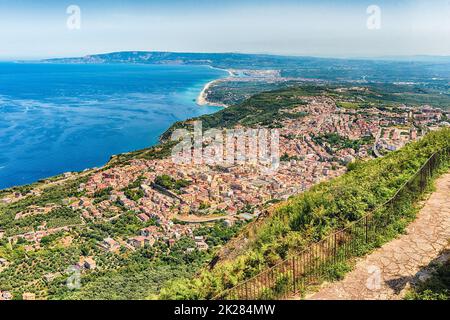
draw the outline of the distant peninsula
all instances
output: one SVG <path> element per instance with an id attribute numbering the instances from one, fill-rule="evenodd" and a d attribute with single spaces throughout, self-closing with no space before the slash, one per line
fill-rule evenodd
<path id="1" fill-rule="evenodd" d="M 126 51 L 109 53 L 89 55 L 82 57 L 50 59 L 43 60 L 39 62 L 52 63 L 123 63 L 175 65 L 206 65 L 222 69 L 278 70 L 281 77 L 301 79 L 319 79 L 329 81 L 374 82 L 391 83 L 428 84 L 434 88 L 448 85 L 450 78 L 450 57 L 404 57 L 397 59 L 391 58 L 387 59 L 325 58 L 301 56 L 287 56 L 263 54 L 223 53 L 194 53 L 147 51 Z"/>

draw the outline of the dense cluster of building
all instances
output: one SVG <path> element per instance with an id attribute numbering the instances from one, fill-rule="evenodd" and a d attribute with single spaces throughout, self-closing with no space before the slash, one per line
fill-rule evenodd
<path id="1" fill-rule="evenodd" d="M 261 213 L 263 205 L 272 200 L 281 200 L 306 190 L 318 182 L 338 176 L 345 172 L 347 163 L 355 159 L 379 155 L 379 150 L 395 150 L 407 143 L 416 140 L 427 130 L 423 128 L 447 124 L 441 120 L 447 117 L 441 110 L 427 107 L 415 109 L 404 106 L 391 110 L 366 107 L 362 109 L 341 107 L 330 97 L 319 96 L 302 98 L 306 103 L 280 112 L 302 115 L 297 117 L 287 117 L 281 122 L 279 152 L 282 157 L 279 169 L 269 174 L 262 172 L 257 166 L 248 163 L 227 165 L 217 165 L 188 163 L 184 164 L 175 163 L 171 158 L 155 160 L 133 159 L 126 165 L 97 170 L 86 183 L 81 184 L 78 191 L 85 193 L 82 197 L 64 199 L 64 203 L 69 207 L 80 212 L 84 219 L 114 219 L 126 212 L 133 212 L 143 225 L 152 219 L 157 225 L 141 229 L 140 233 L 128 239 L 105 238 L 98 246 L 113 253 L 123 246 L 133 250 L 162 241 L 172 246 L 182 235 L 195 239 L 197 250 L 204 250 L 208 248 L 204 240 L 195 238 L 193 231 L 200 223 L 177 224 L 173 221 L 183 216 L 189 223 L 189 217 L 203 217 L 220 216 L 230 224 L 237 220 L 251 220 Z M 356 147 L 340 147 L 316 138 L 332 133 L 349 142 L 371 137 L 374 142 L 357 144 Z M 154 182 L 163 175 L 175 180 L 190 182 L 175 191 Z M 43 208 L 32 206 L 16 215 L 16 220 L 31 215 L 48 213 L 56 207 L 50 204 Z M 14 237 L 13 241 L 21 237 L 36 242 L 55 230 L 47 230 L 42 230 Z M 136 197 L 131 197 L 127 190 L 138 191 Z"/>

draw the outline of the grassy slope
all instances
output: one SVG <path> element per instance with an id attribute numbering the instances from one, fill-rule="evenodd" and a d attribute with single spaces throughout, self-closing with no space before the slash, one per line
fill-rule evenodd
<path id="1" fill-rule="evenodd" d="M 329 182 L 319 184 L 307 192 L 293 198 L 276 208 L 274 212 L 257 231 L 251 239 L 249 249 L 242 255 L 233 261 L 222 264 L 211 271 L 205 271 L 194 281 L 176 281 L 163 290 L 160 298 L 180 299 L 185 298 L 210 298 L 241 281 L 250 277 L 271 266 L 303 248 L 308 244 L 321 238 L 333 230 L 341 228 L 350 222 L 356 220 L 372 209 L 389 199 L 421 166 L 432 153 L 445 147 L 450 147 L 450 129 L 444 129 L 438 132 L 431 133 L 419 142 L 408 145 L 404 148 L 385 157 L 358 164 L 353 170 L 344 175 Z"/>

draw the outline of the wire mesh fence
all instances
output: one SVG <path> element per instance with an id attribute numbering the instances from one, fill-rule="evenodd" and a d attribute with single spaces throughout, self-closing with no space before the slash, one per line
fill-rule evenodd
<path id="1" fill-rule="evenodd" d="M 448 163 L 450 156 L 450 149 L 447 148 L 433 154 L 419 170 L 386 202 L 357 221 L 352 222 L 349 226 L 330 235 L 318 242 L 312 244 L 300 253 L 285 260 L 249 279 L 222 293 L 214 299 L 231 300 L 246 300 L 281 299 L 296 293 L 302 293 L 307 286 L 319 284 L 321 280 L 330 271 L 332 267 L 345 262 L 349 259 L 358 255 L 369 247 L 379 244 L 389 231 L 389 227 L 407 212 L 411 205 L 416 202 L 425 191 L 433 175 L 443 163 Z"/>

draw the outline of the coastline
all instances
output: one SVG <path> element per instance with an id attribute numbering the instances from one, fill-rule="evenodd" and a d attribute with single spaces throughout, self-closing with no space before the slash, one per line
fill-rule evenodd
<path id="1" fill-rule="evenodd" d="M 208 66 L 209 68 L 225 71 L 230 75 L 228 77 L 224 78 L 217 79 L 209 82 L 204 86 L 202 90 L 199 94 L 196 100 L 196 103 L 200 106 L 212 106 L 225 108 L 229 107 L 228 105 L 221 103 L 215 103 L 208 100 L 208 92 L 212 86 L 222 82 L 228 81 L 232 79 L 234 75 L 232 71 L 227 69 L 222 69 L 211 66 Z"/>
<path id="2" fill-rule="evenodd" d="M 160 138 L 164 134 L 164 130 L 159 137 L 158 141 L 154 144 L 148 145 L 142 148 L 137 149 L 115 154 L 111 153 L 107 161 L 103 163 L 94 164 L 93 166 L 88 165 L 82 169 L 68 170 L 62 171 L 54 175 L 51 174 L 47 176 L 34 180 L 30 182 L 23 183 L 19 183 L 3 187 L 0 187 L 0 192 L 6 192 L 11 191 L 17 188 L 21 188 L 27 186 L 35 184 L 46 183 L 47 180 L 54 178 L 59 177 L 66 174 L 80 174 L 86 171 L 96 170 L 101 169 L 108 165 L 112 158 L 118 155 L 122 154 L 126 154 L 141 150 L 148 148 L 155 147 L 161 144 Z M 232 78 L 233 74 L 230 70 L 223 69 L 215 67 L 208 65 L 204 65 L 212 69 L 224 71 L 228 73 L 228 75 L 222 75 L 222 77 L 218 79 L 213 80 L 205 84 L 202 90 L 199 94 L 195 102 L 198 106 L 204 106 L 219 107 L 224 108 L 228 107 L 227 105 L 218 103 L 214 103 L 207 100 L 207 90 L 213 85 L 217 83 L 222 81 L 226 81 L 231 78 Z M 0 171 L 7 167 L 5 166 L 0 166 Z M 170 128 L 175 122 L 172 122 L 166 130 Z M 194 97 L 195 99 L 195 91 L 193 91 L 194 96 L 190 100 L 191 102 Z M 66 63 L 61 64 L 66 66 Z M 214 113 L 220 110 L 215 110 Z M 184 121 L 188 119 L 182 120 Z"/>
<path id="3" fill-rule="evenodd" d="M 205 85 L 203 89 L 200 93 L 196 100 L 196 103 L 200 106 L 216 106 L 226 108 L 229 106 L 224 104 L 218 103 L 214 103 L 210 101 L 208 101 L 208 92 L 210 88 L 214 85 L 224 81 L 227 79 L 218 79 L 210 82 Z"/>

